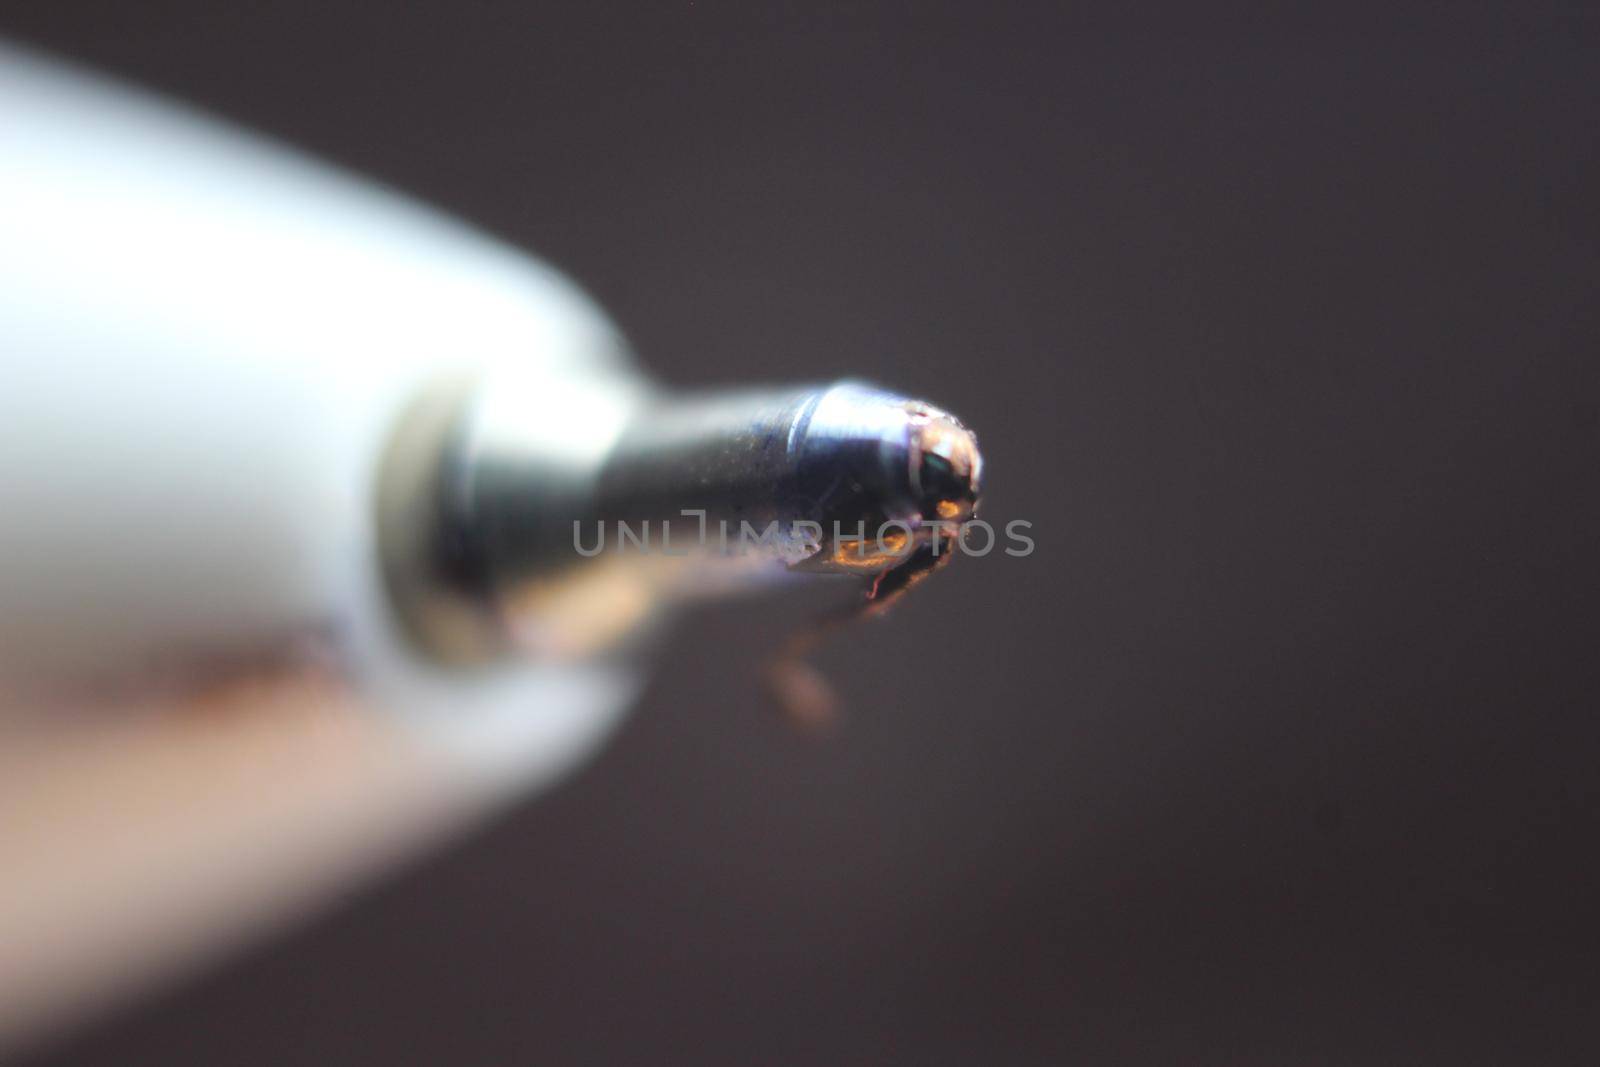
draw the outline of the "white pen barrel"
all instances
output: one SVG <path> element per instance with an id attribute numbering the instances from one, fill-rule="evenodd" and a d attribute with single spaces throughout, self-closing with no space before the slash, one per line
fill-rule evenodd
<path id="1" fill-rule="evenodd" d="M 532 788 L 571 767 L 615 721 L 635 685 L 630 671 L 596 664 L 516 665 L 471 672 L 444 670 L 417 653 L 394 620 L 377 557 L 373 491 L 382 454 L 401 412 L 431 384 L 468 374 L 512 375 L 552 405 L 568 390 L 626 388 L 633 376 L 614 328 L 568 281 L 536 261 L 399 197 L 160 101 L 0 44 L 0 870 L 0 1034 L 15 1032 L 242 931 L 502 792 Z"/>

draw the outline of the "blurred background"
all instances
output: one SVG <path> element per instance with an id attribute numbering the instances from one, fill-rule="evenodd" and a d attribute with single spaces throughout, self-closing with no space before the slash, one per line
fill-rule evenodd
<path id="1" fill-rule="evenodd" d="M 1033 522 L 1034 555 L 961 560 L 884 620 L 839 636 L 818 657 L 849 703 L 847 727 L 821 745 L 792 732 L 762 699 L 755 665 L 795 624 L 795 611 L 756 601 L 702 611 L 675 632 L 634 718 L 596 762 L 569 782 L 281 938 L 37 1053 L 42 1064 L 422 1062 L 917 1063 L 1579 1063 L 1600 1052 L 1593 854 L 1600 829 L 1597 507 L 1600 19 L 1575 4 L 1490 14 L 1457 6 L 1300 21 L 1161 10 L 1123 16 L 921 4 L 752 12 L 684 2 L 599 12 L 577 4 L 224 5 L 196 3 L 6 5 L 0 32 L 161 89 L 442 206 L 570 271 L 624 326 L 650 373 L 677 385 L 861 375 L 949 406 L 979 431 L 989 465 L 986 517 Z"/>

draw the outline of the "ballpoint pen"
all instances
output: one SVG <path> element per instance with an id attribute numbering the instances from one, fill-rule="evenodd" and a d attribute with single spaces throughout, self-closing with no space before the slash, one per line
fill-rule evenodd
<path id="1" fill-rule="evenodd" d="M 163 101 L 17 49 L 0 46 L 0 868 L 0 1035 L 19 1032 L 205 955 L 511 795 L 531 793 L 578 763 L 618 720 L 640 683 L 639 647 L 677 603 L 778 580 L 842 574 L 879 606 L 951 558 L 956 528 L 975 511 L 983 467 L 971 432 L 932 405 L 856 381 L 675 395 L 641 376 L 614 326 L 574 286 L 542 263 L 413 203 Z"/>

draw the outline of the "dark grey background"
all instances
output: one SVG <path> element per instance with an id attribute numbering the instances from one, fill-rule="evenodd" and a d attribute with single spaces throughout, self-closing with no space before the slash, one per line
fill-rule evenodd
<path id="1" fill-rule="evenodd" d="M 960 561 L 883 623 L 833 641 L 822 657 L 855 710 L 848 730 L 820 747 L 791 735 L 763 704 L 750 667 L 795 621 L 769 604 L 711 610 L 685 625 L 633 722 L 585 774 L 308 927 L 57 1047 L 42 1064 L 596 1063 L 1581 1063 L 1600 1053 L 1597 890 L 1597 531 L 1600 22 L 1580 5 L 1487 17 L 1467 4 L 1300 22 L 1162 10 L 1131 16 L 994 13 L 977 4 L 763 15 L 679 2 L 595 15 L 583 5 L 273 6 L 57 3 L 0 13 L 0 28 L 178 94 L 442 204 L 567 268 L 613 310 L 654 372 L 675 383 L 863 374 L 947 404 L 979 429 L 991 466 L 987 514 L 1035 522 L 1035 556 Z"/>

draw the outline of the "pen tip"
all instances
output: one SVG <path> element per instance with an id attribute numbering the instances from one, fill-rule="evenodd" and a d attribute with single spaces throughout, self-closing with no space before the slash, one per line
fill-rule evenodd
<path id="1" fill-rule="evenodd" d="M 906 405 L 909 422 L 909 471 L 912 489 L 924 519 L 960 522 L 975 515 L 981 489 L 982 461 L 975 435 L 953 416 L 924 402 L 910 401 Z"/>

